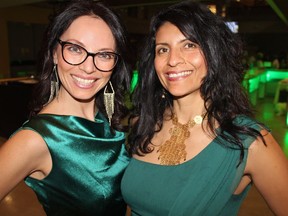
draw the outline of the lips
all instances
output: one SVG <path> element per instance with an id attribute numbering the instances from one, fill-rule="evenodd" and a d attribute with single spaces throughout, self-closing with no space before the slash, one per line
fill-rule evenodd
<path id="1" fill-rule="evenodd" d="M 96 79 L 86 79 L 78 77 L 74 75 L 72 75 L 72 77 L 76 82 L 78 84 L 81 86 L 90 86 L 94 81 L 95 83 Z"/>
<path id="2" fill-rule="evenodd" d="M 178 78 L 185 77 L 193 73 L 192 72 L 191 70 L 187 70 L 189 71 L 175 72 L 168 72 L 167 74 L 168 78 Z"/>

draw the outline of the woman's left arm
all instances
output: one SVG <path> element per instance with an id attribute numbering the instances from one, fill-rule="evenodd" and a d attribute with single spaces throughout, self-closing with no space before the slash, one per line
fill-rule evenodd
<path id="1" fill-rule="evenodd" d="M 264 198 L 271 209 L 277 216 L 287 216 L 288 214 L 288 161 L 284 153 L 278 143 L 268 131 L 264 130 L 260 132 L 263 134 L 266 145 L 262 142 L 263 141 L 259 138 L 253 142 L 249 149 L 246 170 L 251 176 L 252 180 L 256 187 Z"/>

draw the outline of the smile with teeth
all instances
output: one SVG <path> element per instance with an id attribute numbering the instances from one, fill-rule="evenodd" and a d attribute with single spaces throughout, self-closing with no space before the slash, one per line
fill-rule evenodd
<path id="1" fill-rule="evenodd" d="M 82 85 L 89 85 L 95 81 L 95 79 L 85 79 L 74 76 L 72 76 L 74 80 L 78 81 L 76 82 Z"/>
<path id="2" fill-rule="evenodd" d="M 176 73 L 169 73 L 166 75 L 170 78 L 174 78 L 183 77 L 188 75 L 192 73 L 192 71 L 182 71 L 184 72 Z"/>

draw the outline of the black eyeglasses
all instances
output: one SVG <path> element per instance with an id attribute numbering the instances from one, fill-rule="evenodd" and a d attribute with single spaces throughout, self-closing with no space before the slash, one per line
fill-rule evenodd
<path id="1" fill-rule="evenodd" d="M 114 69 L 120 56 L 119 54 L 113 52 L 103 51 L 104 52 L 91 53 L 81 46 L 70 42 L 62 41 L 58 39 L 59 44 L 62 46 L 62 56 L 65 62 L 69 64 L 74 66 L 82 64 L 89 56 L 92 56 L 95 67 L 99 70 L 103 72 L 108 72 Z"/>

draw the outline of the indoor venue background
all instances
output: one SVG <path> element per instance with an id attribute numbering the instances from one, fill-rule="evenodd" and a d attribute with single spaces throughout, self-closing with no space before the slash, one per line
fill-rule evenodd
<path id="1" fill-rule="evenodd" d="M 229 25 L 236 34 L 240 34 L 245 42 L 245 57 L 242 62 L 246 67 L 246 76 L 243 84 L 246 89 L 258 119 L 268 125 L 288 158 L 288 119 L 287 112 L 288 90 L 288 0 L 198 0 L 208 5 L 212 11 L 224 17 Z M 67 2 L 63 0 L 0 0 L 0 45 L 1 49 L 0 56 L 0 144 L 6 140 L 28 117 L 28 104 L 33 86 L 36 82 L 38 59 L 43 34 L 51 16 L 56 9 Z M 149 26 L 150 19 L 156 11 L 179 1 L 173 0 L 104 0 L 105 3 L 115 9 L 123 19 L 128 31 L 134 52 L 133 59 L 135 63 L 133 86 L 137 81 L 137 54 L 141 47 Z M 0 203 L 0 216 L 40 216 L 44 214 L 33 193 L 22 183 Z M 267 206 L 255 188 L 252 188 L 240 211 L 239 216 L 273 216 Z"/>

